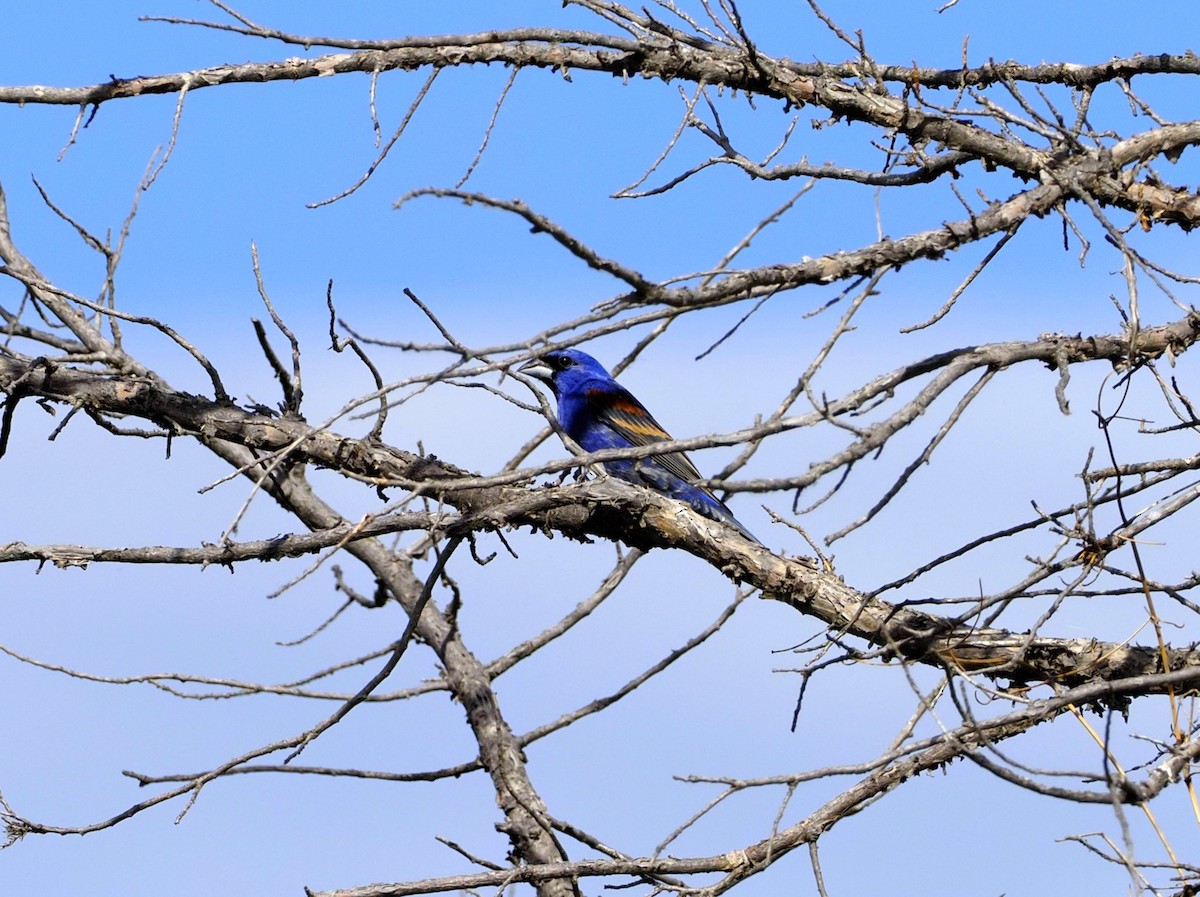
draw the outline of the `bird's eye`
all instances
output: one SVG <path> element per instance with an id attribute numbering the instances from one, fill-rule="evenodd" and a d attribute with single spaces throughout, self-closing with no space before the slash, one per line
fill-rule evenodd
<path id="1" fill-rule="evenodd" d="M 553 356 L 550 360 L 553 367 L 560 371 L 566 370 L 568 368 L 573 365 L 573 360 L 569 357 L 559 355 L 561 356 Z"/>

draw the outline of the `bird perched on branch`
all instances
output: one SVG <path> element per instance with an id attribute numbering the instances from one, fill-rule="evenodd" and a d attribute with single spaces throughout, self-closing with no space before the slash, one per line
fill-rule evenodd
<path id="1" fill-rule="evenodd" d="M 596 359 L 577 349 L 569 348 L 550 352 L 522 366 L 519 370 L 547 383 L 556 395 L 558 420 L 564 431 L 588 452 L 614 448 L 641 447 L 673 439 L 637 399 L 616 381 Z M 687 504 L 699 513 L 733 528 L 752 541 L 758 541 L 710 490 L 699 484 L 701 476 L 684 452 L 674 451 L 644 458 L 608 461 L 603 463 L 609 473 L 623 480 L 645 486 Z"/>

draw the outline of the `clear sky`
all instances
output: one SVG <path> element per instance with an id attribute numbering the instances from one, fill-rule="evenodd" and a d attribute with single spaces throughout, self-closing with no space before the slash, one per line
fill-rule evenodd
<path id="1" fill-rule="evenodd" d="M 321 209 L 305 207 L 350 187 L 375 159 L 366 76 L 196 91 L 187 100 L 173 157 L 141 202 L 117 280 L 120 308 L 161 318 L 205 349 L 241 401 L 278 401 L 248 320 L 263 316 L 250 265 L 253 240 L 275 305 L 304 342 L 310 421 L 372 388 L 356 360 L 327 352 L 325 288 L 332 277 L 340 315 L 366 335 L 425 343 L 438 335 L 401 292 L 412 288 L 465 343 L 478 346 L 523 339 L 615 295 L 619 288 L 501 213 L 426 198 L 392 209 L 411 188 L 453 185 L 470 166 L 509 73 L 497 67 L 443 72 L 393 153 L 356 195 Z M 553 811 L 640 855 L 716 792 L 671 778 L 689 774 L 752 776 L 865 760 L 882 751 L 916 705 L 902 672 L 848 669 L 808 693 L 799 731 L 789 731 L 801 660 L 782 652 L 821 631 L 817 622 L 754 598 L 715 639 L 626 702 L 530 749 L 531 771 Z M 233 777 L 208 786 L 182 821 L 178 801 L 86 838 L 32 837 L 0 854 L 0 894 L 278 894 L 463 872 L 467 862 L 432 839 L 438 833 L 498 862 L 505 853 L 487 783 L 478 777 L 421 786 L 285 775 Z M 244 680 L 285 681 L 388 643 L 403 624 L 396 607 L 348 614 L 321 637 L 290 648 L 337 606 L 327 569 L 276 599 L 266 598 L 306 566 L 298 563 L 219 570 L 0 567 L 0 644 L 36 659 L 106 678 L 171 671 Z M 707 268 L 797 187 L 754 183 L 718 169 L 664 198 L 614 201 L 610 194 L 639 178 L 670 138 L 682 111 L 676 86 L 522 71 L 468 189 L 525 200 L 610 255 L 660 278 Z M 180 701 L 150 687 L 85 682 L 1 657 L 0 790 L 17 812 L 48 824 L 77 825 L 104 818 L 149 795 L 120 772 L 193 772 L 311 725 L 333 707 L 287 699 Z M 1112 810 L 1048 802 L 962 766 L 902 788 L 820 842 L 830 894 L 1119 893 L 1127 880 L 1062 836 L 1114 827 Z M 0 542 L 187 545 L 218 539 L 246 495 L 240 482 L 197 493 L 226 472 L 193 445 L 113 439 L 80 419 L 47 442 L 58 420 L 27 401 L 0 471 Z M 1030 503 L 1063 504 L 1095 434 L 1088 411 L 1104 371 L 1076 373 L 1071 418 L 1056 412 L 1053 373 L 1025 371 L 972 408 L 971 428 L 937 455 L 937 491 L 904 493 L 873 529 L 836 545 L 840 573 L 867 589 L 954 545 L 963 528 L 1026 519 Z M 897 328 L 928 318 L 987 248 L 896 275 L 824 379 L 831 395 L 921 354 L 979 341 L 1121 328 L 1108 296 L 1122 289 L 1112 256 L 1081 269 L 1076 248 L 1063 252 L 1060 221 L 1032 224 L 941 327 L 899 338 Z M 31 175 L 60 207 L 96 233 L 117 232 L 148 162 L 170 139 L 175 96 L 107 103 L 65 151 L 77 109 L 0 106 L 0 170 L 17 242 L 54 283 L 93 297 L 103 281 L 98 259 L 40 202 Z M 964 1 L 938 15 L 936 2 L 826 2 L 825 9 L 885 63 L 958 66 L 967 36 L 969 60 L 1101 62 L 1113 56 L 1188 50 L 1195 3 L 1103 4 Z M 0 83 L 65 86 L 300 54 L 300 48 L 138 19 L 140 15 L 218 18 L 215 8 L 186 0 L 8 3 Z M 733 596 L 733 586 L 692 558 L 656 552 L 585 630 L 497 683 L 510 723 L 521 732 L 621 684 L 707 625 Z M 815 290 L 771 302 L 719 351 L 694 361 L 746 311 L 738 306 L 680 323 L 624 380 L 677 436 L 738 429 L 779 399 L 833 324 L 802 315 L 831 294 Z M 588 595 L 615 556 L 611 545 L 575 545 L 520 532 L 489 568 L 456 570 L 468 594 L 461 621 L 469 645 L 487 659 L 546 626 Z M 239 4 L 246 16 L 290 32 L 373 38 L 530 25 L 604 29 L 593 17 L 555 2 L 295 2 Z M 305 751 L 306 764 L 411 771 L 468 761 L 475 755 L 458 707 L 441 695 L 360 709 Z M 962 210 L 884 195 L 859 188 L 823 184 L 742 261 L 794 260 L 941 223 Z M 444 388 L 423 396 L 393 422 L 387 439 L 475 470 L 496 470 L 540 422 L 480 391 Z M 747 26 L 768 52 L 839 62 L 850 53 L 801 4 L 743 0 Z M 768 834 L 780 794 L 751 794 L 670 848 L 678 856 L 724 850 Z M 822 535 L 865 511 L 929 435 L 907 439 L 803 525 Z M 158 335 L 128 328 L 130 346 L 179 389 L 206 391 L 204 374 Z M 1140 623 L 1140 607 L 1064 612 L 1055 634 L 1126 638 Z M 1008 581 L 1025 561 L 999 556 L 941 573 L 927 585 L 968 594 Z M 404 114 L 427 74 L 384 75 L 376 99 L 385 139 Z M 752 115 L 731 99 L 721 110 L 760 153 L 777 143 L 790 115 Z M 812 130 L 803 114 L 803 151 L 813 162 L 863 152 L 847 125 Z M 1026 742 L 1029 763 L 1085 754 L 1081 729 L 1058 723 Z M 807 859 L 796 856 L 749 886 L 744 895 L 813 892 Z M 771 525 L 756 496 L 736 496 L 734 511 L 771 546 L 806 554 L 800 539 Z M 794 439 L 766 452 L 749 475 L 802 470 L 821 449 Z M 1169 114 L 1194 119 L 1195 84 L 1150 87 Z M 266 538 L 293 525 L 258 501 L 238 537 Z M 427 652 L 411 651 L 394 677 L 394 688 L 436 675 Z M 427 357 L 378 352 L 388 382 L 427 368 Z M 1158 257 L 1168 265 L 1194 254 L 1194 238 L 1156 232 Z M 783 818 L 794 822 L 849 779 L 800 791 Z M 1163 826 L 1191 835 L 1181 792 L 1160 802 Z M 588 346 L 605 360 L 618 358 L 641 334 L 620 334 Z M 666 172 L 702 159 L 709 149 L 690 135 Z M 356 488 L 332 484 L 348 514 L 374 507 Z M 1166 301 L 1147 298 L 1148 322 L 1176 316 Z M 1130 726 L 1157 732 L 1153 708 L 1136 709 Z M 972 487 L 992 497 L 967 509 L 952 499 Z M 710 473 L 732 454 L 712 450 L 695 458 Z M 335 681 L 351 692 L 369 675 L 355 668 Z M 1130 823 L 1152 855 L 1154 841 L 1140 817 Z M 361 434 L 368 424 L 346 419 L 338 429 Z M 1185 157 L 1178 178 L 1199 180 Z"/>

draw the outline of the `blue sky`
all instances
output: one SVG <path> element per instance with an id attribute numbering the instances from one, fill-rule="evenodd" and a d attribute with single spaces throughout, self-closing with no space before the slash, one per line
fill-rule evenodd
<path id="1" fill-rule="evenodd" d="M 174 156 L 141 204 L 117 283 L 120 307 L 161 317 L 204 348 L 240 400 L 277 401 L 248 320 L 264 316 L 250 268 L 252 240 L 275 304 L 303 340 L 312 421 L 372 387 L 356 360 L 326 351 L 325 283 L 332 277 L 340 315 L 373 337 L 425 341 L 437 335 L 401 293 L 411 287 L 470 345 L 520 340 L 618 293 L 617 287 L 499 212 L 427 199 L 391 208 L 408 189 L 454 184 L 472 160 L 508 72 L 481 68 L 441 74 L 398 148 L 357 195 L 317 210 L 305 206 L 349 187 L 375 158 L 365 76 L 197 91 L 188 98 Z M 641 854 L 714 792 L 671 779 L 688 773 L 751 776 L 867 759 L 883 749 L 916 704 L 900 670 L 847 669 L 810 689 L 799 732 L 788 731 L 800 660 L 780 652 L 822 630 L 786 608 L 752 598 L 717 637 L 626 702 L 530 750 L 531 773 L 555 813 Z M 178 801 L 87 838 L 31 838 L 0 854 L 0 892 L 30 894 L 285 893 L 461 872 L 465 862 L 432 840 L 434 832 L 499 861 L 505 849 L 481 778 L 414 786 L 287 776 L 243 776 L 210 785 L 178 826 Z M 276 646 L 317 626 L 337 603 L 325 570 L 277 600 L 265 598 L 305 566 L 299 563 L 214 570 L 0 567 L 0 644 L 51 663 L 112 677 L 166 670 L 279 682 L 386 643 L 402 624 L 395 607 L 348 615 L 325 635 L 294 649 Z M 794 190 L 718 170 L 665 197 L 635 202 L 608 198 L 640 175 L 667 142 L 683 109 L 675 86 L 521 72 L 469 189 L 525 200 L 609 254 L 661 278 L 706 268 Z M 149 688 L 85 683 L 0 657 L 5 696 L 0 789 L 18 812 L 54 825 L 93 822 L 145 797 L 120 771 L 191 772 L 308 726 L 333 708 L 288 700 L 182 702 Z M 831 894 L 878 890 L 882 869 L 908 870 L 886 885 L 892 894 L 1102 891 L 1124 888 L 1123 875 L 1057 838 L 1114 826 L 1111 810 L 1047 803 L 961 765 L 892 794 L 821 841 Z M 1089 413 L 1104 371 L 1075 373 L 1070 418 L 1056 412 L 1053 373 L 1029 370 L 983 398 L 937 456 L 929 487 L 904 493 L 869 530 L 836 545 L 839 569 L 853 584 L 872 587 L 953 545 L 965 528 L 1007 523 L 1078 498 L 1072 476 L 1097 438 Z M 17 437 L 0 466 L 0 543 L 190 544 L 217 539 L 246 495 L 240 483 L 197 494 L 225 471 L 199 450 L 177 440 L 169 462 L 159 442 L 119 441 L 78 420 L 48 443 L 56 421 L 28 401 L 17 412 Z M 1061 246 L 1060 221 L 1032 223 L 939 328 L 900 338 L 897 328 L 929 317 L 987 248 L 916 266 L 886 281 L 822 382 L 832 395 L 910 358 L 972 342 L 1121 327 L 1108 297 L 1124 288 L 1099 240 L 1087 268 Z M 54 282 L 93 297 L 104 274 L 94 255 L 40 203 L 31 174 L 60 206 L 97 233 L 118 229 L 147 163 L 170 136 L 174 96 L 106 104 L 59 162 L 75 109 L 0 107 L 0 170 L 18 243 Z M 861 28 L 880 61 L 954 67 L 968 34 L 971 59 L 1102 61 L 1117 55 L 1185 51 L 1193 3 L 1161 3 L 1140 12 L 1136 28 L 1113 27 L 1126 5 L 962 2 L 939 15 L 935 3 L 828 2 L 823 7 L 847 29 Z M 739 306 L 681 322 L 624 380 L 677 436 L 739 428 L 779 399 L 832 327 L 832 316 L 801 317 L 830 294 L 816 289 L 777 298 L 705 361 L 693 360 L 745 312 Z M 705 626 L 732 597 L 732 585 L 691 558 L 657 553 L 638 566 L 631 585 L 580 632 L 497 682 L 507 716 L 519 732 L 617 686 Z M 83 85 L 123 76 L 299 55 L 298 48 L 136 19 L 140 14 L 216 18 L 206 4 L 179 0 L 19 4 L 5 12 L 0 84 Z M 546 626 L 590 593 L 615 551 L 519 534 L 490 568 L 455 570 L 469 590 L 461 621 L 469 644 L 487 658 Z M 296 3 L 239 5 L 250 17 L 289 31 L 372 37 L 531 25 L 600 28 L 592 17 L 556 3 Z M 458 707 L 438 696 L 359 710 L 308 749 L 302 762 L 407 771 L 469 760 L 474 753 Z M 485 472 L 500 465 L 540 422 L 480 392 L 443 387 L 394 416 L 387 438 Z M 789 260 L 874 240 L 875 194 L 845 185 L 820 185 L 745 261 Z M 849 53 L 801 5 L 745 1 L 742 10 L 765 50 L 799 59 L 843 60 Z M 780 794 L 748 794 L 671 849 L 684 856 L 745 844 L 769 832 Z M 863 512 L 929 435 L 904 436 L 804 526 L 821 535 Z M 962 214 L 941 188 L 879 199 L 884 231 L 897 235 Z M 1065 610 L 1054 634 L 1125 638 L 1139 625 L 1140 607 L 1109 603 Z M 937 573 L 925 586 L 967 595 L 1012 579 L 1025 561 L 999 553 Z M 131 346 L 179 389 L 206 390 L 203 373 L 159 336 L 127 328 Z M 760 152 L 776 143 L 790 116 L 723 99 L 722 114 Z M 811 130 L 803 111 L 799 148 L 814 161 L 866 155 L 848 125 Z M 804 469 L 832 437 L 799 434 L 766 451 L 750 475 Z M 1081 731 L 1066 719 L 1029 739 L 1025 760 L 1088 757 Z M 385 139 L 425 80 L 423 73 L 381 77 L 377 102 Z M 770 525 L 756 496 L 737 496 L 733 509 L 773 547 L 804 554 L 801 540 Z M 811 888 L 807 860 L 797 855 L 747 887 L 745 895 Z M 238 534 L 257 539 L 291 528 L 285 517 L 257 502 Z M 1194 85 L 1145 85 L 1170 114 L 1191 118 Z M 1193 239 L 1159 229 L 1145 238 L 1169 265 L 1194 254 Z M 1190 837 L 1182 792 L 1154 805 L 1168 830 Z M 794 822 L 835 791 L 836 781 L 799 791 L 784 819 Z M 379 351 L 387 381 L 425 369 L 429 359 Z M 437 674 L 426 654 L 413 650 L 396 673 L 397 687 Z M 689 136 L 663 171 L 676 172 L 706 155 L 708 147 Z M 333 496 L 358 513 L 376 506 L 351 485 L 332 484 Z M 636 339 L 624 333 L 589 346 L 602 359 L 618 358 Z M 1143 312 L 1150 323 L 1178 315 L 1166 301 L 1147 295 Z M 1156 708 L 1137 708 L 1129 727 L 1157 732 Z M 1187 571 L 1190 559 L 1161 549 L 1158 569 Z M 718 470 L 728 451 L 697 455 L 702 471 Z M 1143 819 L 1130 818 L 1138 843 L 1155 852 Z M 974 487 L 990 498 L 965 507 L 955 497 Z M 359 669 L 337 680 L 351 691 L 365 678 Z M 1187 155 L 1173 175 L 1197 182 Z M 917 843 L 937 862 L 912 860 Z"/>

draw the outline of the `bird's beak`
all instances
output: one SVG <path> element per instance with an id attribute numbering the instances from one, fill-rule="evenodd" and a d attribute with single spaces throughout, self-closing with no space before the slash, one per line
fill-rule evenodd
<path id="1" fill-rule="evenodd" d="M 543 381 L 552 385 L 554 372 L 555 371 L 540 359 L 534 359 L 519 367 L 518 371 L 527 375 Z"/>

